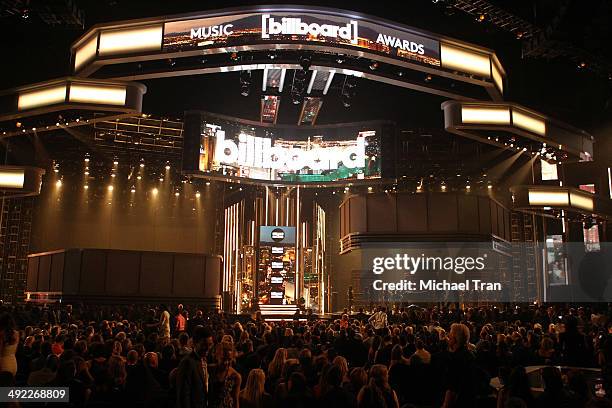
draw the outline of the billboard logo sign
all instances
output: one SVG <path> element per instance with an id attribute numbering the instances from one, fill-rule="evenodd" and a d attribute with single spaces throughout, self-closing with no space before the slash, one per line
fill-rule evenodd
<path id="1" fill-rule="evenodd" d="M 237 165 L 270 169 L 285 169 L 296 171 L 306 168 L 317 170 L 326 170 L 337 169 L 340 163 L 347 168 L 363 168 L 365 164 L 365 140 L 364 136 L 358 136 L 354 142 L 345 146 L 323 147 L 313 146 L 309 149 L 293 148 L 285 146 L 272 144 L 272 139 L 255 137 L 240 133 L 238 143 L 230 139 L 225 139 L 225 130 L 216 130 L 216 143 L 215 160 L 219 163 L 230 165 Z"/>
<path id="2" fill-rule="evenodd" d="M 306 23 L 300 18 L 282 17 L 279 22 L 268 14 L 262 14 L 262 38 L 267 39 L 272 35 L 309 35 L 315 37 L 321 36 L 329 38 L 342 39 L 348 41 L 352 44 L 358 44 L 358 24 L 356 20 L 351 20 L 346 25 L 342 26 L 330 24 Z"/>
<path id="3" fill-rule="evenodd" d="M 226 36 L 233 34 L 233 24 L 227 24 L 223 25 L 217 25 L 205 27 L 191 28 L 191 33 L 190 35 L 191 39 L 206 39 L 215 37 Z"/>
<path id="4" fill-rule="evenodd" d="M 271 231 L 271 237 L 273 241 L 277 242 L 281 241 L 285 238 L 285 234 L 284 230 L 280 229 L 281 228 L 277 228 Z"/>

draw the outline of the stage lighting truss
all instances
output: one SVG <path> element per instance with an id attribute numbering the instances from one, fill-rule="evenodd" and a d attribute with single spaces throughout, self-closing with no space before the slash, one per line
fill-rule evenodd
<path id="1" fill-rule="evenodd" d="M 292 64 L 305 71 L 325 71 L 345 69 L 356 71 L 364 78 L 435 94 L 452 99 L 483 99 L 501 100 L 504 91 L 505 73 L 494 52 L 488 49 L 396 24 L 342 10 L 319 9 L 315 7 L 274 6 L 264 9 L 251 7 L 240 9 L 212 11 L 205 13 L 102 25 L 92 28 L 72 46 L 72 61 L 75 74 L 80 76 L 138 80 L 249 69 L 282 68 L 283 62 Z M 346 21 L 346 26 L 354 36 L 350 39 L 311 37 L 304 40 L 295 35 L 268 35 L 261 23 L 250 27 L 254 19 L 278 18 L 282 15 L 302 16 L 302 19 L 333 17 L 331 21 Z M 232 32 L 213 34 L 208 24 L 209 20 L 234 22 Z M 245 64 L 245 58 L 258 68 L 235 68 Z M 425 74 L 437 80 L 430 84 L 421 80 Z M 191 35 L 178 39 L 183 31 L 191 29 Z M 172 67 L 162 62 L 169 59 L 175 63 Z"/>
<path id="2" fill-rule="evenodd" d="M 561 213 L 565 214 L 567 218 L 576 218 L 585 220 L 601 219 L 612 220 L 612 200 L 608 198 L 599 196 L 586 191 L 570 187 L 566 187 L 543 185 L 520 185 L 509 188 L 512 194 L 513 207 L 515 210 L 539 215 L 552 218 L 559 218 Z"/>
<path id="3" fill-rule="evenodd" d="M 522 106 L 511 103 L 491 103 L 448 101 L 443 103 L 441 107 L 444 112 L 445 122 L 445 130 L 451 133 L 472 139 L 502 148 L 514 150 L 518 153 L 530 156 L 538 156 L 547 161 L 556 163 L 567 160 L 574 161 L 592 161 L 594 137 L 589 134 L 564 123 Z"/>
<path id="4" fill-rule="evenodd" d="M 183 123 L 179 121 L 174 121 L 166 119 L 156 119 L 148 117 L 138 116 L 109 121 L 99 121 L 94 124 L 94 140 L 99 144 L 118 147 L 135 149 L 141 151 L 164 152 L 177 155 L 180 155 L 183 147 Z"/>

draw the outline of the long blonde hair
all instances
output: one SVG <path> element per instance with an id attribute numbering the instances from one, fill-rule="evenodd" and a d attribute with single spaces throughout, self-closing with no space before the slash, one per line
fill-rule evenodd
<path id="1" fill-rule="evenodd" d="M 257 407 L 261 406 L 262 398 L 264 393 L 265 375 L 264 371 L 261 369 L 252 369 L 249 373 L 247 380 L 245 389 L 241 391 L 241 398 Z"/>
<path id="2" fill-rule="evenodd" d="M 273 360 L 269 364 L 268 369 L 268 373 L 270 377 L 274 378 L 278 378 L 281 376 L 282 372 L 287 356 L 287 350 L 284 348 L 279 348 L 275 353 Z"/>

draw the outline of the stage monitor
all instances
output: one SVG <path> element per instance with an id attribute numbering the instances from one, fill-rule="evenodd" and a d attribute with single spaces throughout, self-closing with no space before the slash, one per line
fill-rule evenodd
<path id="1" fill-rule="evenodd" d="M 348 183 L 381 178 L 382 160 L 381 154 L 382 134 L 391 128 L 387 122 L 367 122 L 303 127 L 295 126 L 269 125 L 206 113 L 186 114 L 184 138 L 185 144 L 183 161 L 185 172 L 206 177 L 287 184 L 330 183 Z M 386 139 L 393 140 L 392 134 Z"/>

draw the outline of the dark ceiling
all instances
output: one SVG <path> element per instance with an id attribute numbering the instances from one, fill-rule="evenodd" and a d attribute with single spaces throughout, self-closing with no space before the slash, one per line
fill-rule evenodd
<path id="1" fill-rule="evenodd" d="M 373 15 L 495 49 L 508 74 L 508 91 L 506 99 L 529 106 L 597 134 L 610 125 L 610 102 L 612 79 L 607 69 L 592 70 L 590 64 L 609 67 L 612 49 L 609 45 L 611 2 L 604 0 L 566 1 L 544 0 L 498 0 L 491 3 L 524 19 L 535 26 L 550 33 L 557 47 L 569 47 L 584 59 L 587 68 L 579 69 L 575 58 L 557 52 L 558 57 L 522 58 L 522 40 L 487 21 L 479 23 L 469 14 L 448 8 L 450 0 L 396 1 L 309 1 L 308 4 L 347 9 Z M 83 28 L 76 20 L 65 24 L 50 24 L 48 16 L 39 10 L 52 4 L 65 4 L 68 0 L 0 0 L 0 28 L 3 60 L 0 90 L 69 74 L 69 46 L 87 29 L 95 24 L 120 20 L 149 17 L 263 3 L 250 1 L 201 1 L 179 0 L 167 1 L 135 0 L 78 0 L 72 1 L 82 13 Z M 145 98 L 144 111 L 154 114 L 179 117 L 185 109 L 199 109 L 254 119 L 259 116 L 259 101 L 257 93 L 245 98 L 240 96 L 238 73 L 210 75 L 146 81 L 149 91 Z M 319 123 L 340 122 L 371 119 L 390 119 L 407 126 L 442 126 L 441 97 L 360 80 L 355 101 L 348 110 L 340 102 L 337 90 L 332 89 L 326 98 L 319 119 Z M 294 123 L 298 107 L 287 103 L 281 105 L 279 122 Z M 23 8 L 28 9 L 28 18 L 23 18 Z M 266 4 L 286 3 L 266 0 Z"/>

